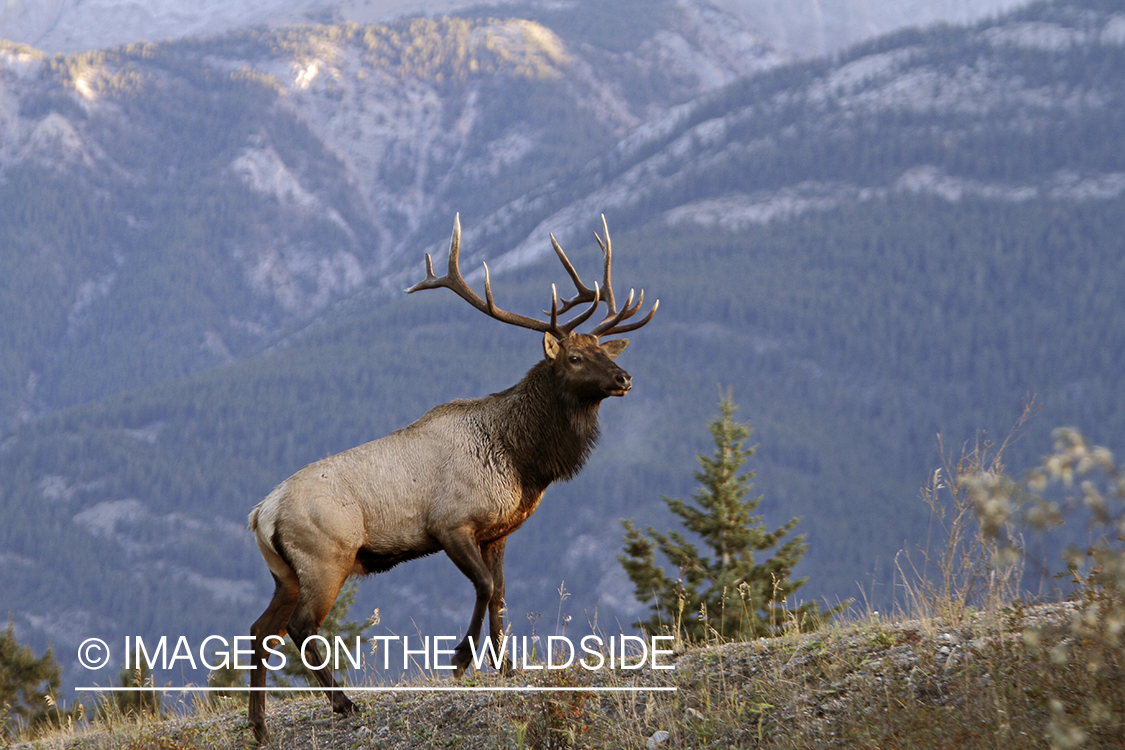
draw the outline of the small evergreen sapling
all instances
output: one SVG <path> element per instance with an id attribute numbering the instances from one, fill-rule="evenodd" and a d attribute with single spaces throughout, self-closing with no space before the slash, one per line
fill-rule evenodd
<path id="1" fill-rule="evenodd" d="M 48 648 L 42 657 L 35 657 L 32 649 L 16 640 L 14 621 L 10 619 L 5 630 L 0 631 L 0 741 L 17 740 L 23 731 L 33 736 L 45 727 L 57 727 L 80 717 L 80 704 L 67 711 L 60 711 L 53 697 L 58 694 L 61 682 L 60 668 L 54 658 L 52 648 Z"/>
<path id="2" fill-rule="evenodd" d="M 773 635 L 785 628 L 813 629 L 839 609 L 823 612 L 816 601 L 787 608 L 789 598 L 807 579 L 791 580 L 791 571 L 808 549 L 803 534 L 778 545 L 801 519 L 795 518 L 771 533 L 759 517 L 752 515 L 761 502 L 761 496 L 747 500 L 754 472 L 739 473 L 757 447 L 743 447 L 751 432 L 748 426 L 734 421 L 735 406 L 730 392 L 720 403 L 720 415 L 708 423 L 715 447 L 713 457 L 696 456 L 702 468 L 693 474 L 700 485 L 691 502 L 663 497 L 670 510 L 682 519 L 683 526 L 701 539 L 714 555 L 707 558 L 679 532 L 660 533 L 649 527 L 642 534 L 629 519 L 622 522 L 626 530 L 624 554 L 618 557 L 634 585 L 638 601 L 651 603 L 652 617 L 633 624 L 651 635 L 671 631 L 701 643 L 713 633 L 734 641 Z M 679 578 L 673 581 L 656 562 L 656 550 L 679 570 Z M 754 554 L 773 550 L 773 555 L 758 563 Z"/>

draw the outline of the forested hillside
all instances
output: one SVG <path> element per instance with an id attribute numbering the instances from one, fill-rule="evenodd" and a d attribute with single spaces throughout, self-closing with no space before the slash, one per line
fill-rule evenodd
<path id="1" fill-rule="evenodd" d="M 184 375 L 261 352 L 340 301 L 414 262 L 418 249 L 445 234 L 455 210 L 469 218 L 487 215 L 580 165 L 649 115 L 749 71 L 776 64 L 778 57 L 763 44 L 749 50 L 740 28 L 700 50 L 702 29 L 682 28 L 685 60 L 650 43 L 656 30 L 683 20 L 661 2 L 638 29 L 613 36 L 613 49 L 572 42 L 537 22 L 520 19 L 410 19 L 389 26 L 348 24 L 245 31 L 222 36 L 48 57 L 30 48 L 0 44 L 0 258 L 4 327 L 0 340 L 0 425 Z M 507 220 L 493 220 L 487 247 L 493 253 L 529 232 L 528 217 L 509 210 Z M 706 81 L 690 66 L 708 62 Z M 734 61 L 724 42 L 741 45 Z"/>
<path id="2" fill-rule="evenodd" d="M 661 309 L 618 361 L 634 375 L 634 392 L 602 408 L 603 441 L 578 479 L 550 490 L 540 510 L 508 543 L 509 618 L 521 630 L 532 612 L 553 624 L 565 581 L 565 612 L 610 628 L 640 612 L 617 562 L 623 516 L 664 527 L 662 495 L 685 496 L 722 387 L 730 386 L 760 446 L 752 467 L 768 523 L 804 516 L 806 598 L 868 597 L 882 607 L 893 599 L 893 557 L 899 549 L 925 542 L 929 520 L 917 492 L 940 462 L 937 434 L 953 452 L 979 434 L 999 440 L 1032 395 L 1041 406 L 1032 434 L 1073 423 L 1098 445 L 1124 446 L 1125 265 L 1125 17 L 1109 2 L 1043 3 L 981 26 L 904 32 L 823 60 L 776 67 L 679 104 L 687 89 L 657 88 L 649 98 L 589 98 L 598 88 L 551 45 L 483 56 L 472 74 L 471 58 L 421 54 L 416 64 L 389 32 L 329 27 L 115 51 L 90 64 L 108 73 L 87 80 L 73 57 L 5 64 L 8 96 L 19 87 L 19 129 L 32 122 L 72 148 L 66 168 L 43 157 L 7 161 L 2 176 L 4 383 L 0 409 L 12 422 L 0 446 L 0 586 L 20 628 L 65 657 L 86 634 L 118 640 L 126 634 L 242 634 L 264 606 L 271 583 L 243 523 L 251 506 L 300 465 L 405 425 L 436 403 L 509 387 L 541 355 L 537 336 L 499 326 L 439 289 L 407 297 L 398 291 L 423 277 L 422 251 L 443 255 L 455 210 L 466 227 L 464 269 L 488 258 L 500 306 L 528 314 L 544 309 L 551 283 L 570 284 L 549 249 L 553 230 L 588 280 L 596 276 L 599 257 L 590 234 L 605 211 L 614 243 L 617 292 L 642 285 Z M 404 566 L 361 586 L 357 618 L 378 606 L 386 632 L 458 633 L 469 615 L 471 587 L 443 557 Z M 403 89 L 422 93 L 391 111 L 352 67 L 351 78 L 318 75 L 306 100 L 276 82 L 275 44 L 312 69 L 308 51 L 327 39 L 350 55 L 384 55 L 366 71 L 400 70 Z M 141 145 L 118 154 L 91 136 L 111 118 L 50 76 L 104 86 L 118 125 Z M 446 21 L 425 27 L 442 50 L 493 32 L 489 21 Z M 333 99 L 376 109 L 350 124 L 302 114 Z M 179 90 L 190 139 L 169 111 L 145 114 L 151 91 Z M 406 113 L 424 112 L 431 100 L 435 139 L 424 147 L 406 137 Z M 381 116 L 401 134 L 383 151 L 361 147 Z M 166 147 L 168 158 L 154 163 L 127 159 Z M 461 127 L 491 135 L 448 142 Z M 1008 460 L 1031 463 L 1018 442 Z"/>

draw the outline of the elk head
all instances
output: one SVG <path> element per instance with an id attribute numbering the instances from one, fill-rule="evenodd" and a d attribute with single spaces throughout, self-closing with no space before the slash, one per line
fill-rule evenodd
<path id="1" fill-rule="evenodd" d="M 629 344 L 627 339 L 614 340 L 601 344 L 596 336 L 589 334 L 574 334 L 559 341 L 551 333 L 544 333 L 544 343 L 545 355 L 558 381 L 565 384 L 564 388 L 579 400 L 588 401 L 600 400 L 608 396 L 624 396 L 632 387 L 631 376 L 612 361 Z"/>

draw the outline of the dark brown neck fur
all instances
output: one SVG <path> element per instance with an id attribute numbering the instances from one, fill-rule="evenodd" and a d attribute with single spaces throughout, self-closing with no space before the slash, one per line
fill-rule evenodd
<path id="1" fill-rule="evenodd" d="M 598 414 L 601 399 L 580 399 L 565 391 L 549 360 L 543 360 L 533 367 L 520 382 L 511 388 L 495 395 L 500 403 L 494 426 L 497 437 L 510 457 L 525 490 L 538 493 L 555 480 L 569 480 L 581 470 L 599 437 Z"/>

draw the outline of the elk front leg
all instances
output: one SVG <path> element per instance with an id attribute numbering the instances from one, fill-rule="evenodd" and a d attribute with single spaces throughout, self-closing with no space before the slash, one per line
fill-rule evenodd
<path id="1" fill-rule="evenodd" d="M 493 577 L 481 554 L 481 549 L 472 533 L 462 528 L 452 532 L 442 543 L 447 554 L 460 570 L 473 583 L 476 593 L 476 599 L 472 616 L 465 636 L 455 649 L 452 661 L 455 679 L 461 677 L 472 661 L 472 643 L 480 647 L 480 637 L 485 613 L 493 599 L 494 589 Z"/>
<path id="2" fill-rule="evenodd" d="M 489 631 L 494 651 L 497 656 L 494 665 L 501 675 L 508 676 L 514 671 L 506 651 L 502 651 L 503 623 L 503 613 L 505 593 L 503 562 L 506 541 L 505 537 L 481 547 L 482 557 L 491 574 L 493 585 L 493 592 L 488 604 L 489 622 Z"/>

